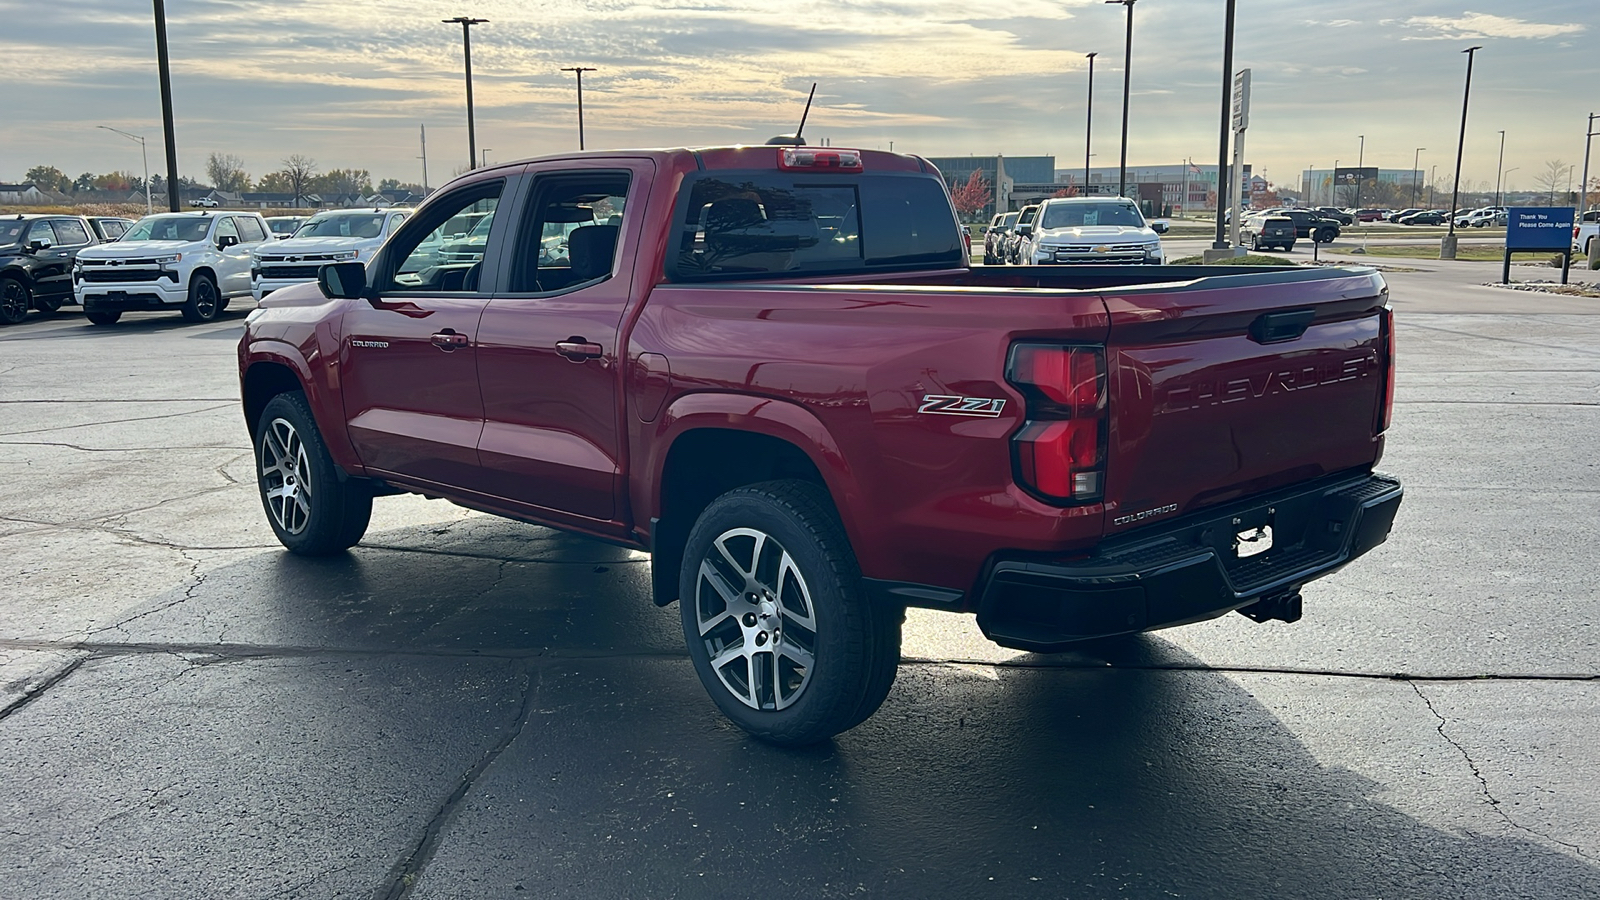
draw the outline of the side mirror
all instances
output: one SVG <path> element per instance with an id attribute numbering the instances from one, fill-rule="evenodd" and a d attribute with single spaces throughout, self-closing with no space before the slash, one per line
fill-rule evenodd
<path id="1" fill-rule="evenodd" d="M 240 241 L 238 237 L 234 235 L 223 235 L 218 238 L 217 245 L 219 250 L 238 245 Z"/>
<path id="2" fill-rule="evenodd" d="M 1031 236 L 1034 232 L 1034 226 L 1030 223 L 1026 224 L 1019 224 L 1017 227 L 1017 233 L 1022 236 Z"/>
<path id="3" fill-rule="evenodd" d="M 1153 222 L 1149 224 L 1153 231 L 1159 235 L 1168 233 L 1169 229 L 1169 224 L 1162 222 Z"/>
<path id="4" fill-rule="evenodd" d="M 28 243 L 26 249 L 31 253 L 35 253 L 42 250 L 47 249 L 51 246 L 50 242 L 42 240 L 33 240 Z"/>
<path id="5" fill-rule="evenodd" d="M 331 299 L 361 299 L 365 297 L 367 286 L 365 265 L 359 262 L 342 262 L 321 266 L 318 271 L 317 283 L 324 296 Z"/>

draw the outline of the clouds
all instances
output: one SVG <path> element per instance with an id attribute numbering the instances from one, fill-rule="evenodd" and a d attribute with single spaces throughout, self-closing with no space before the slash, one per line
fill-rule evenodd
<path id="1" fill-rule="evenodd" d="M 1587 26 L 1579 23 L 1557 24 L 1542 24 L 1509 17 L 1467 11 L 1459 16 L 1414 16 L 1400 20 L 1389 20 L 1385 24 L 1392 23 L 1419 33 L 1407 35 L 1405 40 L 1483 40 L 1493 38 L 1528 39 L 1542 39 L 1575 34 L 1585 31 Z"/>

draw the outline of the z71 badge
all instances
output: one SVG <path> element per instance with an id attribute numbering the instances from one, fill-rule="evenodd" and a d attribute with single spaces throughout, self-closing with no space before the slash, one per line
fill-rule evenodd
<path id="1" fill-rule="evenodd" d="M 999 418 L 1006 402 L 1005 398 L 975 398 L 945 395 L 924 395 L 918 413 Z"/>

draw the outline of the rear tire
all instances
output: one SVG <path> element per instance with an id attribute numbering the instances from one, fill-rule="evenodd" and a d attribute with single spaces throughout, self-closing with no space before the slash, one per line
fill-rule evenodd
<path id="1" fill-rule="evenodd" d="M 118 310 L 110 310 L 108 311 L 90 311 L 86 312 L 86 316 L 91 323 L 97 326 L 107 326 L 116 324 L 120 319 L 122 313 Z"/>
<path id="2" fill-rule="evenodd" d="M 6 277 L 0 279 L 0 324 L 12 325 L 24 321 L 32 303 L 31 292 L 26 284 L 16 278 Z"/>
<path id="3" fill-rule="evenodd" d="M 1328 244 L 1332 243 L 1335 239 L 1337 235 L 1332 229 L 1323 229 L 1316 232 L 1313 238 L 1315 243 Z"/>
<path id="4" fill-rule="evenodd" d="M 825 490 L 808 482 L 781 479 L 738 488 L 717 498 L 701 513 L 688 537 L 679 580 L 679 604 L 686 642 L 695 670 L 716 705 L 732 722 L 755 737 L 778 745 L 799 746 L 823 741 L 862 722 L 880 707 L 898 671 L 902 609 L 871 602 L 862 589 L 859 567 Z"/>
<path id="5" fill-rule="evenodd" d="M 341 478 L 316 425 L 303 392 L 296 391 L 275 396 L 264 408 L 254 437 L 258 487 L 269 524 L 280 542 L 294 554 L 316 556 L 341 552 L 358 543 L 369 524 L 373 495 L 365 481 Z"/>
<path id="6" fill-rule="evenodd" d="M 33 304 L 42 314 L 51 315 L 55 313 L 60 309 L 64 302 L 60 296 L 48 299 L 36 299 Z"/>
<path id="7" fill-rule="evenodd" d="M 209 322 L 215 320 L 221 310 L 221 300 L 215 281 L 209 276 L 202 273 L 194 273 L 191 277 L 187 300 L 181 310 L 184 320 L 191 322 Z"/>

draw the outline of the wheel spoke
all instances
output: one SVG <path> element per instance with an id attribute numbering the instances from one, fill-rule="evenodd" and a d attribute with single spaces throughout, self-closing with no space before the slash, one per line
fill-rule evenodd
<path id="1" fill-rule="evenodd" d="M 711 659 L 711 665 L 713 669 L 718 670 L 736 658 L 748 656 L 746 646 L 742 640 L 738 643 L 729 645 Z"/>
<path id="2" fill-rule="evenodd" d="M 747 580 L 753 577 L 755 566 L 755 560 L 759 559 L 759 542 L 757 546 L 757 552 L 752 555 L 752 561 L 749 569 L 739 564 L 724 543 L 730 535 L 724 535 L 716 540 L 714 544 L 724 560 Z M 741 533 L 735 532 L 730 536 L 742 536 Z M 763 534 L 759 540 L 765 540 Z"/>
<path id="3" fill-rule="evenodd" d="M 778 653 L 792 661 L 797 665 L 806 669 L 808 674 L 814 662 L 814 657 L 812 653 L 791 641 L 784 641 L 777 646 Z"/>
<path id="4" fill-rule="evenodd" d="M 702 620 L 699 624 L 699 633 L 703 637 L 726 621 L 734 617 L 732 612 L 728 610 L 724 611 L 708 619 Z"/>
<path id="5" fill-rule="evenodd" d="M 802 576 L 790 555 L 785 551 L 780 562 L 777 590 L 780 612 L 785 618 L 815 633 L 817 627 L 815 621 L 809 593 Z M 791 584 L 795 590 L 794 595 L 804 605 L 804 610 L 795 610 L 785 601 L 789 595 L 785 588 Z"/>

